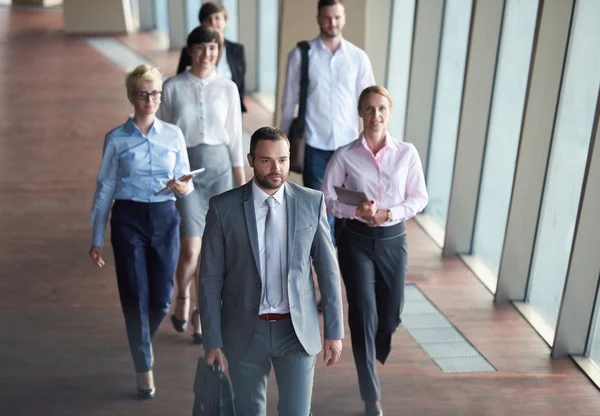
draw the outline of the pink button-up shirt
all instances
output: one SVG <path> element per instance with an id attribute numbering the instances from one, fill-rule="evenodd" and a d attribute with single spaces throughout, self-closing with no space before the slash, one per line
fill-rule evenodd
<path id="1" fill-rule="evenodd" d="M 412 218 L 426 206 L 428 198 L 421 162 L 417 151 L 413 144 L 394 140 L 388 133 L 385 146 L 375 155 L 370 150 L 363 135 L 349 144 L 338 149 L 328 163 L 321 189 L 324 193 L 328 214 L 341 218 L 348 218 L 355 219 L 365 222 L 363 219 L 355 216 L 356 206 L 348 205 L 339 201 L 334 186 L 343 186 L 350 190 L 363 191 L 370 199 L 375 201 L 378 209 L 389 209 L 392 213 L 392 221 L 385 222 L 382 226 L 390 226 Z"/>

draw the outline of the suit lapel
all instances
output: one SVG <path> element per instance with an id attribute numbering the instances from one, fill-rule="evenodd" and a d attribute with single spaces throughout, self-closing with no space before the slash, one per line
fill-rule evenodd
<path id="1" fill-rule="evenodd" d="M 258 236 L 256 224 L 256 219 L 254 205 L 254 200 L 252 190 L 252 180 L 246 184 L 244 188 L 243 199 L 244 211 L 247 230 L 258 275 L 260 276 L 260 261 L 258 245 Z"/>
<path id="2" fill-rule="evenodd" d="M 295 238 L 296 216 L 296 199 L 295 194 L 291 186 L 286 183 L 285 186 L 286 210 L 287 220 L 287 240 L 288 274 L 290 269 L 292 259 L 292 255 L 294 247 Z"/>

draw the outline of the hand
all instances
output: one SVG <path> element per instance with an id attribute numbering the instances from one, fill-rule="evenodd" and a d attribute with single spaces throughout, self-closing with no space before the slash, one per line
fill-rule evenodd
<path id="1" fill-rule="evenodd" d="M 323 360 L 326 366 L 331 366 L 336 363 L 339 359 L 341 355 L 342 349 L 342 340 L 329 340 L 325 339 L 324 342 Z"/>
<path id="2" fill-rule="evenodd" d="M 105 263 L 102 257 L 102 253 L 103 249 L 101 246 L 96 246 L 92 245 L 89 251 L 89 255 L 95 265 L 99 267 L 104 267 Z"/>
<path id="3" fill-rule="evenodd" d="M 204 356 L 204 360 L 207 365 L 212 366 L 215 361 L 219 364 L 220 370 L 225 373 L 227 370 L 227 363 L 224 354 L 220 348 L 217 348 L 206 351 Z"/>
<path id="4" fill-rule="evenodd" d="M 357 206 L 355 213 L 356 217 L 359 217 L 367 219 L 372 218 L 375 214 L 377 210 L 377 209 L 376 205 L 374 201 L 366 201 Z"/>
<path id="5" fill-rule="evenodd" d="M 195 177 L 195 175 L 188 175 L 181 179 L 182 180 L 176 179 L 171 179 L 167 184 L 167 188 L 177 194 L 182 195 L 186 193 L 188 188 L 188 183 L 191 179 Z"/>
<path id="6" fill-rule="evenodd" d="M 388 216 L 387 211 L 389 210 L 378 209 L 373 217 L 372 217 L 368 219 L 368 224 L 366 224 L 370 227 L 376 227 L 380 226 L 387 221 Z"/>

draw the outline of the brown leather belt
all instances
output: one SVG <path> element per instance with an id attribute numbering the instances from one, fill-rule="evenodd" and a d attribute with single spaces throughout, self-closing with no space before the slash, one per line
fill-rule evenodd
<path id="1" fill-rule="evenodd" d="M 270 313 L 266 314 L 258 315 L 258 319 L 270 322 L 280 321 L 281 320 L 289 318 L 291 316 L 290 313 L 286 313 L 280 314 L 273 313 L 269 314 Z"/>

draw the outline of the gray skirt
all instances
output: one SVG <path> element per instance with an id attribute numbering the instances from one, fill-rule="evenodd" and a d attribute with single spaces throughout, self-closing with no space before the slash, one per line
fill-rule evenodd
<path id="1" fill-rule="evenodd" d="M 207 169 L 193 178 L 194 191 L 182 198 L 178 199 L 176 205 L 181 216 L 180 237 L 202 237 L 205 226 L 205 220 L 209 204 L 209 199 L 213 196 L 232 189 L 234 185 L 234 181 L 229 149 L 224 145 L 211 145 L 201 144 L 187 149 L 191 170 L 202 168 Z"/>

